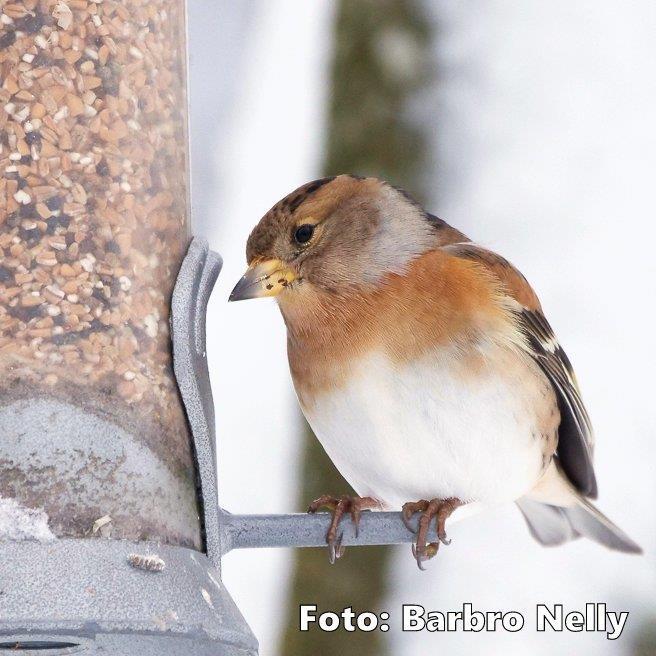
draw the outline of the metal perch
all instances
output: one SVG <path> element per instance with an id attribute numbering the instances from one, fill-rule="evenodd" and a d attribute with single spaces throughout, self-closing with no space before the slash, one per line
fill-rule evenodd
<path id="1" fill-rule="evenodd" d="M 234 549 L 280 547 L 326 547 L 326 531 L 330 523 L 330 516 L 327 512 L 314 515 L 302 514 L 261 515 L 234 515 L 222 510 L 220 517 L 220 527 L 222 555 Z M 345 517 L 340 525 L 340 529 L 343 533 L 342 544 L 346 546 L 386 545 L 410 543 L 416 538 L 404 524 L 399 512 L 377 512 L 363 511 L 357 537 L 349 516 Z M 434 525 L 429 533 L 430 541 L 438 541 Z M 417 520 L 415 516 L 411 523 L 416 527 Z"/>

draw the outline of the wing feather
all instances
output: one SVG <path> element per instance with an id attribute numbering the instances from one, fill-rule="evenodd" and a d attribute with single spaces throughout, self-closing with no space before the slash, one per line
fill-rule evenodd
<path id="1" fill-rule="evenodd" d="M 458 256 L 477 262 L 498 279 L 507 294 L 516 301 L 518 325 L 526 339 L 525 348 L 542 369 L 556 391 L 561 418 L 557 451 L 562 468 L 574 486 L 585 496 L 596 498 L 597 488 L 592 459 L 594 438 L 589 416 L 585 408 L 572 366 L 543 313 L 536 295 L 522 274 L 503 258 L 493 252 L 469 242 L 445 246 L 444 250 Z"/>

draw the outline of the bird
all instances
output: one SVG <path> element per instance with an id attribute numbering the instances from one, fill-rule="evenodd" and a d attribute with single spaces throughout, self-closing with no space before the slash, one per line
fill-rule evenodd
<path id="1" fill-rule="evenodd" d="M 620 552 L 641 553 L 640 547 L 591 503 L 598 493 L 593 463 L 594 432 L 570 361 L 555 336 L 537 296 L 525 277 L 502 256 L 473 242 L 461 232 L 425 209 L 406 192 L 378 178 L 345 174 L 313 180 L 290 193 L 269 210 L 250 233 L 246 247 L 247 270 L 230 294 L 230 301 L 274 296 L 286 325 L 289 367 L 299 404 L 316 437 L 357 496 L 326 494 L 310 503 L 309 513 L 327 507 L 333 514 L 326 538 L 332 563 L 344 553 L 338 523 L 349 514 L 357 526 L 364 510 L 399 510 L 410 531 L 417 518 L 413 554 L 420 569 L 448 540 L 445 523 L 455 511 L 463 516 L 513 501 L 519 508 L 533 537 L 544 546 L 559 545 L 582 535 Z M 426 541 L 433 521 L 439 541 Z"/>

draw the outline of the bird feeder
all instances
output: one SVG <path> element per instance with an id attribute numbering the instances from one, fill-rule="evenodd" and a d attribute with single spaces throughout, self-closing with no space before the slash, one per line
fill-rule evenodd
<path id="1" fill-rule="evenodd" d="M 0 16 L 0 399 L 0 651 L 51 654 L 256 654 L 258 644 L 220 580 L 220 556 L 235 548 L 323 545 L 329 521 L 326 515 L 239 516 L 224 512 L 218 505 L 213 404 L 205 351 L 205 310 L 221 262 L 204 241 L 190 237 L 186 82 L 185 5 L 183 0 L 24 0 L 3 4 Z M 343 545 L 409 542 L 412 538 L 397 513 L 364 513 L 358 537 L 345 523 Z"/>

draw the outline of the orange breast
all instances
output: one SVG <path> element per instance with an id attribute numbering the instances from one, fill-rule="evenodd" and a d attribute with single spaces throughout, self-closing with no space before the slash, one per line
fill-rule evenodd
<path id="1" fill-rule="evenodd" d="M 293 291 L 280 297 L 280 306 L 288 328 L 288 352 L 291 371 L 301 403 L 307 406 L 323 391 L 343 385 L 349 376 L 352 364 L 371 351 L 381 351 L 394 361 L 401 363 L 421 356 L 431 349 L 454 347 L 466 354 L 474 370 L 482 356 L 472 348 L 482 335 L 511 333 L 513 324 L 503 304 L 499 281 L 473 262 L 436 250 L 428 253 L 415 260 L 404 275 L 390 275 L 374 290 L 337 296 L 321 291 L 309 284 L 303 284 Z"/>

